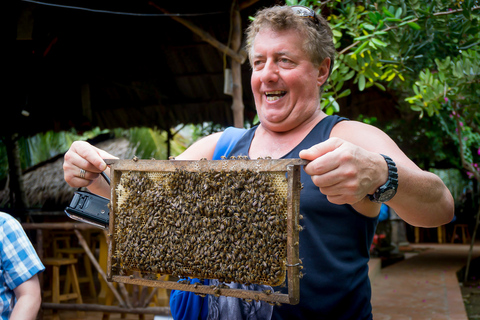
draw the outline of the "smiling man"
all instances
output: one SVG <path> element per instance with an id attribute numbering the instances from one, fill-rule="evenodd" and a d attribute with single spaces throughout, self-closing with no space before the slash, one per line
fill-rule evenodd
<path id="1" fill-rule="evenodd" d="M 260 121 L 259 125 L 243 132 L 241 136 L 230 143 L 234 145 L 225 156 L 271 157 L 275 159 L 286 158 L 302 158 L 310 161 L 303 169 L 301 179 L 304 187 L 301 193 L 300 212 L 303 216 L 299 250 L 305 275 L 300 283 L 300 303 L 296 305 L 285 305 L 273 308 L 273 319 L 372 319 L 370 300 L 371 293 L 368 272 L 369 248 L 374 235 L 381 203 L 386 203 L 396 211 L 399 216 L 412 225 L 430 227 L 448 223 L 453 218 L 453 198 L 441 180 L 433 174 L 422 170 L 409 159 L 387 135 L 375 127 L 336 116 L 327 116 L 320 107 L 322 87 L 327 80 L 334 60 L 335 51 L 330 28 L 325 20 L 306 7 L 277 6 L 259 11 L 247 31 L 247 47 L 252 68 L 251 84 Z M 91 191 L 109 197 L 109 187 L 98 175 L 107 167 L 102 159 L 113 156 L 84 142 L 75 142 L 65 156 L 64 169 L 66 181 L 73 187 L 88 187 Z M 198 160 L 203 158 L 212 159 L 216 146 L 225 144 L 218 132 L 195 143 L 176 159 Z M 209 297 L 209 318 L 222 318 L 222 310 L 232 310 L 243 303 L 240 299 L 224 301 Z M 248 314 L 240 313 L 236 316 L 227 313 L 229 319 L 262 318 L 253 306 Z M 211 300 L 218 304 L 212 307 Z"/>

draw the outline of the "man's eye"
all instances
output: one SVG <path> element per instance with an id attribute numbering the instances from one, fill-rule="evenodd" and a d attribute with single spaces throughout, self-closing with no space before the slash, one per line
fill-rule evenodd
<path id="1" fill-rule="evenodd" d="M 264 63 L 263 61 L 259 60 L 255 61 L 254 60 L 253 64 L 256 69 L 257 69 L 263 65 Z"/>

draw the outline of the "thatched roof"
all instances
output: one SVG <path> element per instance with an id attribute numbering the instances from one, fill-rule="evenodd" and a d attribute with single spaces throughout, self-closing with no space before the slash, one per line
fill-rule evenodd
<path id="1" fill-rule="evenodd" d="M 155 7 L 149 1 L 80 1 L 67 0 L 56 6 L 20 2 L 17 41 L 7 52 L 16 53 L 7 59 L 12 65 L 12 79 L 4 91 L 13 98 L 13 105 L 7 110 L 9 122 L 5 124 L 13 131 L 23 136 L 51 130 L 68 130 L 73 127 L 79 130 L 88 130 L 93 127 L 104 129 L 137 127 L 142 126 L 169 129 L 179 124 L 211 122 L 227 126 L 233 124 L 232 97 L 224 93 L 224 69 L 229 67 L 229 57 L 170 16 L 164 16 L 157 6 L 181 17 L 207 33 L 221 44 L 229 46 L 231 21 L 230 16 L 232 1 L 219 0 L 207 1 L 159 1 Z M 248 63 L 242 65 L 245 118 L 253 118 L 254 106 L 250 88 L 250 67 Z M 276 0 L 249 0 L 239 2 L 244 5 L 241 10 L 242 30 L 248 25 L 248 17 L 261 7 L 274 4 Z M 0 127 L 1 134 L 7 127 Z"/>
<path id="2" fill-rule="evenodd" d="M 3 99 L 11 102 L 4 112 L 5 123 L 0 128 L 0 136 L 15 134 L 26 136 L 51 130 L 60 131 L 75 128 L 80 131 L 98 127 L 102 129 L 127 128 L 143 126 L 167 130 L 179 124 L 211 122 L 225 126 L 233 125 L 232 97 L 224 93 L 224 69 L 230 67 L 230 58 L 170 16 L 144 16 L 163 13 L 156 6 L 178 15 L 207 33 L 220 43 L 229 46 L 231 38 L 231 24 L 230 13 L 233 0 L 193 1 L 158 1 L 157 6 L 148 1 L 80 1 L 61 1 L 62 6 L 55 7 L 19 1 L 19 14 L 17 40 L 8 53 L 15 53 L 5 59 L 15 66 L 5 78 L 11 79 L 3 88 Z M 389 115 L 394 108 L 390 96 L 367 97 L 365 101 L 357 101 L 356 93 L 339 102 L 343 114 L 349 116 L 384 113 Z M 256 113 L 250 85 L 251 68 L 246 61 L 242 66 L 242 86 L 245 120 L 252 120 Z M 278 0 L 239 0 L 242 30 L 248 27 L 250 17 L 260 8 L 283 2 Z M 122 12 L 137 13 L 140 15 L 113 14 Z"/>
<path id="3" fill-rule="evenodd" d="M 65 182 L 63 174 L 63 154 L 42 163 L 24 173 L 24 185 L 27 200 L 30 208 L 35 208 L 53 210 L 61 210 L 70 203 L 73 193 L 76 189 L 71 187 Z M 127 159 L 132 157 L 134 153 L 127 139 L 121 138 L 117 138 L 98 143 L 96 146 L 120 158 Z M 0 191 L 0 207 L 4 205 L 8 200 L 9 194 L 8 183 L 6 189 Z"/>

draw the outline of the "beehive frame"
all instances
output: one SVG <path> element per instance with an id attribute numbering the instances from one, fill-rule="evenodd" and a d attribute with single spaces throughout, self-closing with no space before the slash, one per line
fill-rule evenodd
<path id="1" fill-rule="evenodd" d="M 261 300 L 273 303 L 280 303 L 297 304 L 299 300 L 299 280 L 301 264 L 298 253 L 299 211 L 299 204 L 301 184 L 300 179 L 300 166 L 306 164 L 306 160 L 296 159 L 261 159 L 257 160 L 237 159 L 188 161 L 184 160 L 109 160 L 104 160 L 110 166 L 111 174 L 111 203 L 109 233 L 107 238 L 108 244 L 107 277 L 109 281 L 193 292 L 200 295 L 208 294 L 229 296 L 251 300 Z M 283 175 L 287 189 L 285 197 L 286 215 L 286 254 L 284 268 L 288 285 L 288 294 L 227 288 L 160 280 L 155 274 L 164 274 L 158 270 L 148 272 L 134 272 L 129 275 L 123 274 L 118 269 L 115 257 L 117 243 L 116 236 L 118 227 L 115 222 L 121 199 L 121 176 L 133 173 L 153 175 L 166 175 L 178 172 L 200 173 L 207 172 L 222 173 L 246 171 L 257 172 L 266 175 L 273 173 Z M 197 277 L 194 273 L 185 276 Z"/>

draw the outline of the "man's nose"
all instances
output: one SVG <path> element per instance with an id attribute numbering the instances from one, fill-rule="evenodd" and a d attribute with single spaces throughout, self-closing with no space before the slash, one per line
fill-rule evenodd
<path id="1" fill-rule="evenodd" d="M 276 64 L 272 61 L 267 61 L 264 68 L 263 67 L 261 81 L 264 82 L 273 82 L 277 81 L 279 76 L 279 72 L 278 65 Z"/>

